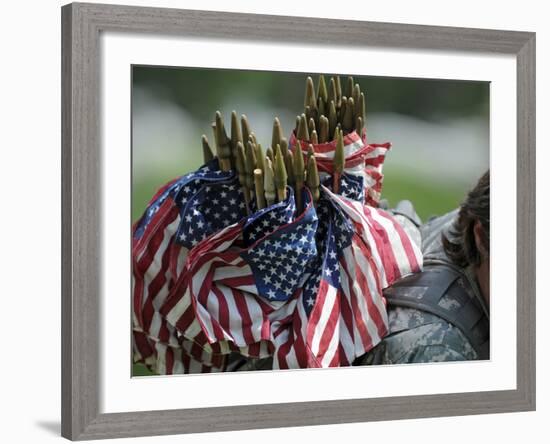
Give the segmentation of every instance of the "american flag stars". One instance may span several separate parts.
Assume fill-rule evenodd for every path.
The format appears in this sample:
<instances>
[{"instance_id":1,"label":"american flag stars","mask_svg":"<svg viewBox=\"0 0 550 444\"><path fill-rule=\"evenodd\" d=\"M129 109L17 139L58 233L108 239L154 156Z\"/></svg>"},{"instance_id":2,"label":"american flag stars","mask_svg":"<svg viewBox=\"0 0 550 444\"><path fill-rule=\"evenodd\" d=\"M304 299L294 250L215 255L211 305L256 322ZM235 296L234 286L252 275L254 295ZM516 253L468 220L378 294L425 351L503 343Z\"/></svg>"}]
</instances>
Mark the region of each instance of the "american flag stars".
<instances>
[{"instance_id":1,"label":"american flag stars","mask_svg":"<svg viewBox=\"0 0 550 444\"><path fill-rule=\"evenodd\" d=\"M293 198L289 198L283 205L270 207L259 215L249 220L249 225L245 229L245 240L249 232L248 241L255 245L242 255L253 271L256 284L260 295L272 301L285 301L292 297L306 275L317 255L315 236L317 225L317 219L314 208L310 205L303 216L291 222L294 211L294 203Z\"/></svg>"}]
</instances>

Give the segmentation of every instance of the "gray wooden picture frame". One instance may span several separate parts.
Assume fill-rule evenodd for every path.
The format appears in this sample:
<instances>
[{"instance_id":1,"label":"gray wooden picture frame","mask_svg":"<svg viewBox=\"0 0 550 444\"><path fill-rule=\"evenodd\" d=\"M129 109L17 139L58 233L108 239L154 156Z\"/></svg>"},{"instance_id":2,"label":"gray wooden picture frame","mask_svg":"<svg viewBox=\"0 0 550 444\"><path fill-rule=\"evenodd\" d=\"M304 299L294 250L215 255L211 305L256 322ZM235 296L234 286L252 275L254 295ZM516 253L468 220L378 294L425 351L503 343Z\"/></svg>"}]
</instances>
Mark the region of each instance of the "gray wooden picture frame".
<instances>
[{"instance_id":1,"label":"gray wooden picture frame","mask_svg":"<svg viewBox=\"0 0 550 444\"><path fill-rule=\"evenodd\" d=\"M74 440L312 425L535 410L535 33L292 17L76 3L62 7L62 436ZM102 163L100 156L100 59L99 34L105 31L147 33L331 45L369 46L510 54L517 58L517 384L516 390L325 401L117 413L99 412L100 256L100 196Z\"/></svg>"}]
</instances>

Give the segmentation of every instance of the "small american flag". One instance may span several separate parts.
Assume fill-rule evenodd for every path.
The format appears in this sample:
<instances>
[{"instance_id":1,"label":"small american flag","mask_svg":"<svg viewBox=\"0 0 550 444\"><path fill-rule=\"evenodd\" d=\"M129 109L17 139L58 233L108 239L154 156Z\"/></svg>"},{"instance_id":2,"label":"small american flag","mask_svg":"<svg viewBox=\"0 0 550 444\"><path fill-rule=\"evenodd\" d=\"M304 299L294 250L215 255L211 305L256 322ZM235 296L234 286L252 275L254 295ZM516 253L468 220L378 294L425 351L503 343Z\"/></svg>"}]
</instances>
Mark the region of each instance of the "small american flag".
<instances>
[{"instance_id":1,"label":"small american flag","mask_svg":"<svg viewBox=\"0 0 550 444\"><path fill-rule=\"evenodd\" d=\"M365 191L365 203L373 206L377 206L380 200L383 179L382 168L385 157L391 147L391 143L367 143L366 134L365 130L361 136L355 131L344 136L345 172L351 175L362 178ZM336 147L336 140L326 143L313 145L319 171L322 178L327 177L333 174L333 160ZM290 137L289 145L293 151L299 142L303 155L307 153L309 142L298 141L293 131Z\"/></svg>"},{"instance_id":2,"label":"small american flag","mask_svg":"<svg viewBox=\"0 0 550 444\"><path fill-rule=\"evenodd\" d=\"M194 172L170 182L159 190L149 203L143 216L134 224L132 244L132 283L134 352L136 360L141 361L155 367L159 373L181 372L182 348L176 331L160 314L159 310L181 270L190 249L201 240L241 219L246 215L243 195L237 180L233 172L221 172L216 159ZM198 371L205 371L198 365Z\"/></svg>"}]
</instances>

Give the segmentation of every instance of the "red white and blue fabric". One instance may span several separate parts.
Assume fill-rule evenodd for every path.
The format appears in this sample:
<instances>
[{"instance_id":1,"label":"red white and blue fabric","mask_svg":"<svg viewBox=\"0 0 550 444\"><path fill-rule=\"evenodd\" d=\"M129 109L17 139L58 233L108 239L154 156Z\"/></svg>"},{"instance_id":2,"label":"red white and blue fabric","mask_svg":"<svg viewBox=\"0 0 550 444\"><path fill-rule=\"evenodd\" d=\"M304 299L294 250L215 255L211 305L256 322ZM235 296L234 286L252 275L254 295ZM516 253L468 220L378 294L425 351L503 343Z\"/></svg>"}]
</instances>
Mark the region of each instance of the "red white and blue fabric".
<instances>
[{"instance_id":1,"label":"red white and blue fabric","mask_svg":"<svg viewBox=\"0 0 550 444\"><path fill-rule=\"evenodd\" d=\"M345 172L362 179L365 191L365 203L373 206L377 206L380 200L383 178L382 169L386 154L391 147L391 143L367 143L366 130L360 137L356 130L344 136ZM333 160L336 147L336 141L335 140L325 143L312 145L317 163L321 179L323 179L333 174ZM294 132L290 135L289 146L293 152L299 142L303 154L306 155L310 142L308 141L298 141Z\"/></svg>"},{"instance_id":2,"label":"red white and blue fabric","mask_svg":"<svg viewBox=\"0 0 550 444\"><path fill-rule=\"evenodd\" d=\"M330 176L326 175L317 207L312 205L309 190L303 190L304 212L297 214L291 188L286 200L247 216L241 189L233 172L221 172L215 160L196 171L167 184L152 199L143 216L133 227L133 313L134 359L147 365L158 374L226 371L230 354L253 358L273 357L273 368L332 367L350 365L354 359L374 347L387 333L388 322L382 290L402 276L420 270L422 261L420 251L390 214L364 203L371 194L361 175L346 170L340 179L339 195L332 193Z\"/></svg>"},{"instance_id":3,"label":"red white and blue fabric","mask_svg":"<svg viewBox=\"0 0 550 444\"><path fill-rule=\"evenodd\" d=\"M200 363L188 358L189 354L173 326L169 324L159 311L176 279L181 272L189 250L201 240L246 216L243 194L234 173L220 171L217 159L195 171L168 183L157 192L148 205L143 215L134 225L132 231L132 283L134 356L136 361L143 362L159 373L182 373L190 369L194 371L209 371Z\"/></svg>"}]
</instances>

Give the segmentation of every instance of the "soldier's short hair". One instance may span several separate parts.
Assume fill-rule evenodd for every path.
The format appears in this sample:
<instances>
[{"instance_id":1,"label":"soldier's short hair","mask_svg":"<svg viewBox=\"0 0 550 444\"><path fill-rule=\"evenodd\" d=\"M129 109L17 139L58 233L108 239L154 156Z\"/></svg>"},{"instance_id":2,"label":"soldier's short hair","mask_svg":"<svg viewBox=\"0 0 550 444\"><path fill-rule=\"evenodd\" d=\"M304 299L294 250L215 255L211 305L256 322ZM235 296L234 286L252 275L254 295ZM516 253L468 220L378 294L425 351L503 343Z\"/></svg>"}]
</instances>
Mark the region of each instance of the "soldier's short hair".
<instances>
[{"instance_id":1,"label":"soldier's short hair","mask_svg":"<svg viewBox=\"0 0 550 444\"><path fill-rule=\"evenodd\" d=\"M474 232L474 226L476 221L480 221L482 228L482 241L485 251L489 253L490 235L489 231L490 221L490 189L489 170L479 180L477 184L468 194L464 202L461 204L458 216L448 235L443 235L442 240L445 251L449 258L457 265L461 267L465 267L469 265L480 265L482 258L481 253L478 249L476 244Z\"/></svg>"}]
</instances>

